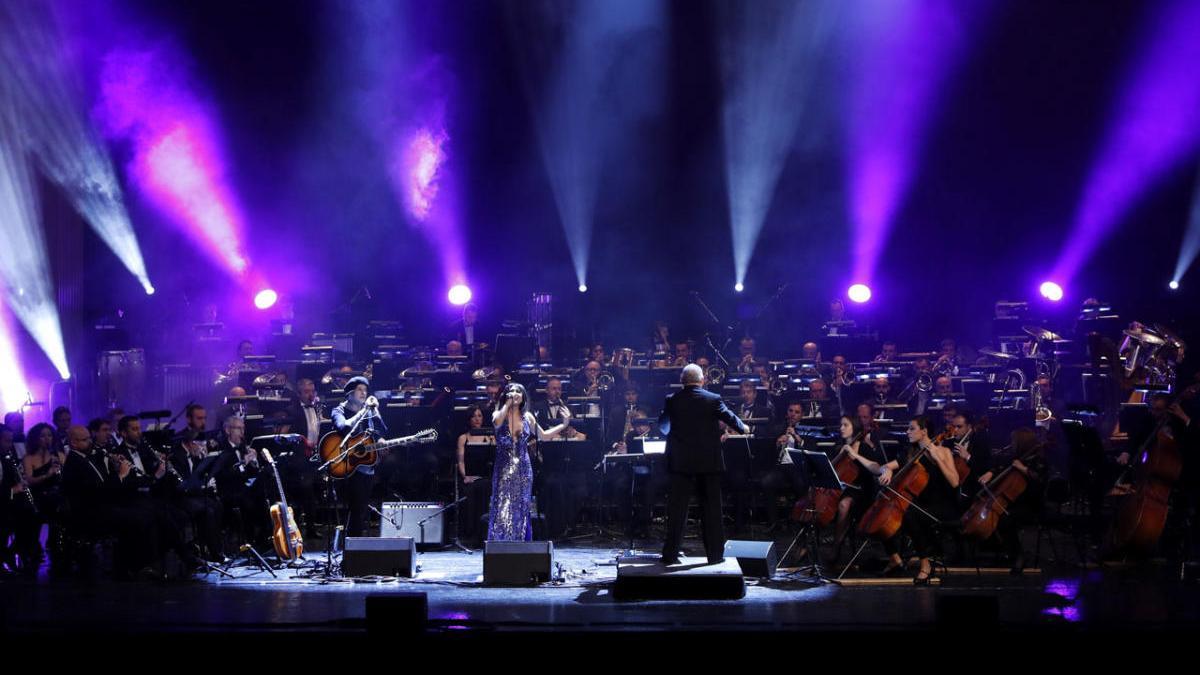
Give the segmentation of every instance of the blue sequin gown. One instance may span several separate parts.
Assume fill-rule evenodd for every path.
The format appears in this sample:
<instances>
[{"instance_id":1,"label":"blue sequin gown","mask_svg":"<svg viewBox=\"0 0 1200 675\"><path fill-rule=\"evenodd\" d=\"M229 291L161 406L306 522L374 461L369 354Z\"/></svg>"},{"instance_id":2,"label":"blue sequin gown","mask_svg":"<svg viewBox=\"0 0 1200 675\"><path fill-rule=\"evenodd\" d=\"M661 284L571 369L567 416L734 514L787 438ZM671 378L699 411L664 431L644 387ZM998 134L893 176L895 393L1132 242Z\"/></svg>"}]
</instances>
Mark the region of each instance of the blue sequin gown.
<instances>
[{"instance_id":1,"label":"blue sequin gown","mask_svg":"<svg viewBox=\"0 0 1200 675\"><path fill-rule=\"evenodd\" d=\"M522 429L515 442L508 429L507 419L496 431L496 456L492 481L492 488L487 541L532 541L531 519L533 474L528 448L532 430L527 420L522 420Z\"/></svg>"}]
</instances>

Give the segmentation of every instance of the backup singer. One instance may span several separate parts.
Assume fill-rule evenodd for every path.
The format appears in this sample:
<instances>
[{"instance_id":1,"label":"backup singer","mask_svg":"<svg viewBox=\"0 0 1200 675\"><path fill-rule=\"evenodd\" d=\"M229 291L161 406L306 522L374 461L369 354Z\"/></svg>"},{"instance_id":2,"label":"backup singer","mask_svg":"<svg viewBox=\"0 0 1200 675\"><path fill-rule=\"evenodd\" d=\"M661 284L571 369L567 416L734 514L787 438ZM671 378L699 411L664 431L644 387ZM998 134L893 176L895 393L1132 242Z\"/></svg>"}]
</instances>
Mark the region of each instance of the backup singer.
<instances>
[{"instance_id":1,"label":"backup singer","mask_svg":"<svg viewBox=\"0 0 1200 675\"><path fill-rule=\"evenodd\" d=\"M529 444L532 439L547 440L562 432L567 425L566 421L548 430L544 430L531 413L525 410L527 399L525 387L517 383L511 383L506 387L500 407L491 416L496 432L496 454L492 482L493 489L489 514L487 541L527 541L532 539L532 467L529 455Z\"/></svg>"},{"instance_id":2,"label":"backup singer","mask_svg":"<svg viewBox=\"0 0 1200 675\"><path fill-rule=\"evenodd\" d=\"M722 511L720 477L725 469L721 443L720 421L744 434L749 433L748 427L729 410L719 396L704 389L704 372L697 364L690 364L681 371L682 389L668 397L659 418L659 428L667 437L666 455L670 477L667 518L667 531L662 554L662 563L668 565L677 564L687 510L693 492L697 495L700 507L706 557L711 564L723 561L724 536L722 530Z\"/></svg>"}]
</instances>

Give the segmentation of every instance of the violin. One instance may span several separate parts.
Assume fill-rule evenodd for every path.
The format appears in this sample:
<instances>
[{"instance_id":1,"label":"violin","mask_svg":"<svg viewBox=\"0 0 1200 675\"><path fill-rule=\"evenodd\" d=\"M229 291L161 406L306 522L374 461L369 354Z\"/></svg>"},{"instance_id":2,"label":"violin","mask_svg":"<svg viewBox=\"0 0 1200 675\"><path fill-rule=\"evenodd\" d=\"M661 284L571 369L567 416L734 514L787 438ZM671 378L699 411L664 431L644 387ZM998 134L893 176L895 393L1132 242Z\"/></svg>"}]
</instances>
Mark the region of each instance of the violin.
<instances>
[{"instance_id":1,"label":"violin","mask_svg":"<svg viewBox=\"0 0 1200 675\"><path fill-rule=\"evenodd\" d=\"M958 475L960 485L964 483L970 474L970 467L966 460L955 447L945 445L944 441L954 439L949 431L944 431L933 440L934 444L950 449L957 475ZM964 444L969 434L961 441L954 444Z\"/></svg>"}]
</instances>

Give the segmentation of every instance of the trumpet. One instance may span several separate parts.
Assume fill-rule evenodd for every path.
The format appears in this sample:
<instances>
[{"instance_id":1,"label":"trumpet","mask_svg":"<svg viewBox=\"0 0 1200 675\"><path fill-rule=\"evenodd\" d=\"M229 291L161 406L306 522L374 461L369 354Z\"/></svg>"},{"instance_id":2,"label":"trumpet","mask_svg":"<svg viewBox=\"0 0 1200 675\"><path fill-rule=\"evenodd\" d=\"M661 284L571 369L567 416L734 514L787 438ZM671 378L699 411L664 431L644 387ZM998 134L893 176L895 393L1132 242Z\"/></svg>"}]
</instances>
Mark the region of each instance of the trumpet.
<instances>
[{"instance_id":1,"label":"trumpet","mask_svg":"<svg viewBox=\"0 0 1200 675\"><path fill-rule=\"evenodd\" d=\"M927 371L923 371L918 373L914 381L915 387L918 391L925 392L931 391L933 387L933 375Z\"/></svg>"},{"instance_id":2,"label":"trumpet","mask_svg":"<svg viewBox=\"0 0 1200 675\"><path fill-rule=\"evenodd\" d=\"M775 396L779 396L786 392L789 384L786 377L776 377L771 380L768 388L771 395Z\"/></svg>"},{"instance_id":3,"label":"trumpet","mask_svg":"<svg viewBox=\"0 0 1200 675\"><path fill-rule=\"evenodd\" d=\"M720 385L724 382L726 375L725 371L718 366L711 366L706 373L706 379L709 384L716 385Z\"/></svg>"}]
</instances>

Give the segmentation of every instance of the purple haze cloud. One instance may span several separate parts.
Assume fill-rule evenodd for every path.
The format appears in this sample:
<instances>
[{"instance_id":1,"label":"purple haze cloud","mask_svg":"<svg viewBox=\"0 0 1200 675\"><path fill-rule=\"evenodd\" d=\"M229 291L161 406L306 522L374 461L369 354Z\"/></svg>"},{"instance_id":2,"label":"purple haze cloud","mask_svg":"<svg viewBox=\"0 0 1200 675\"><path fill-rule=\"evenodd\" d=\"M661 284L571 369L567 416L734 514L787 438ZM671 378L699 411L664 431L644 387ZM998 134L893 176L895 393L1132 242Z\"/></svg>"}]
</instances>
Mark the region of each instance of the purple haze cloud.
<instances>
[{"instance_id":1,"label":"purple haze cloud","mask_svg":"<svg viewBox=\"0 0 1200 675\"><path fill-rule=\"evenodd\" d=\"M955 0L874 0L856 5L854 28L846 45L851 74L847 105L848 200L853 234L853 282L869 284L896 215L912 179L922 141L939 89L963 50L971 5Z\"/></svg>"},{"instance_id":2,"label":"purple haze cloud","mask_svg":"<svg viewBox=\"0 0 1200 675\"><path fill-rule=\"evenodd\" d=\"M1139 56L1127 75L1120 97L1111 113L1110 126L1084 187L1070 234L1064 243L1052 276L1068 284L1139 196L1159 178L1195 152L1200 134L1200 3L1193 0L1173 0L1162 7L1139 42Z\"/></svg>"},{"instance_id":3,"label":"purple haze cloud","mask_svg":"<svg viewBox=\"0 0 1200 675\"><path fill-rule=\"evenodd\" d=\"M238 279L245 273L248 263L241 245L242 216L224 173L224 166L211 112L190 89L186 79L165 48L154 50L114 50L105 55L101 79L101 101L97 112L110 137L130 142L133 148L130 175L151 203L163 212L211 257Z\"/></svg>"}]
</instances>

